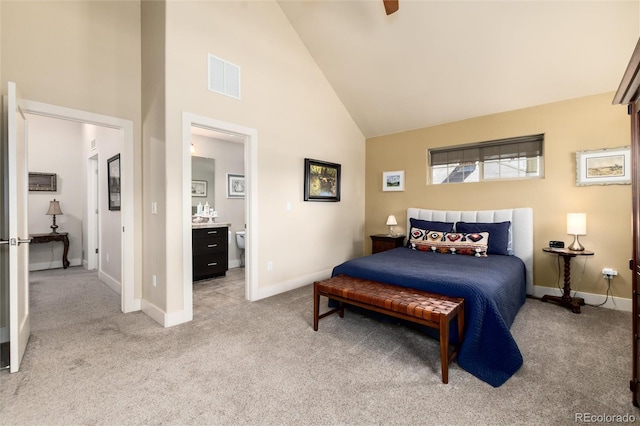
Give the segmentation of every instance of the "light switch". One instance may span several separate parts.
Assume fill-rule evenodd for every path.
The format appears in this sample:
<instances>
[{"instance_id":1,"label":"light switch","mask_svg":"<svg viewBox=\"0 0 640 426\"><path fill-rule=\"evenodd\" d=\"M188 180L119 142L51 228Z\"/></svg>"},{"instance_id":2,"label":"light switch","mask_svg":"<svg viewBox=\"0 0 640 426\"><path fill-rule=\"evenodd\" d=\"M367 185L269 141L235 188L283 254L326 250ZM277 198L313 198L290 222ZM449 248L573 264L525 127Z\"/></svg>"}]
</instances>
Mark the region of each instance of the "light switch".
<instances>
[{"instance_id":1,"label":"light switch","mask_svg":"<svg viewBox=\"0 0 640 426\"><path fill-rule=\"evenodd\" d=\"M157 214L157 202L152 202L151 205L151 213L153 214Z\"/></svg>"}]
</instances>

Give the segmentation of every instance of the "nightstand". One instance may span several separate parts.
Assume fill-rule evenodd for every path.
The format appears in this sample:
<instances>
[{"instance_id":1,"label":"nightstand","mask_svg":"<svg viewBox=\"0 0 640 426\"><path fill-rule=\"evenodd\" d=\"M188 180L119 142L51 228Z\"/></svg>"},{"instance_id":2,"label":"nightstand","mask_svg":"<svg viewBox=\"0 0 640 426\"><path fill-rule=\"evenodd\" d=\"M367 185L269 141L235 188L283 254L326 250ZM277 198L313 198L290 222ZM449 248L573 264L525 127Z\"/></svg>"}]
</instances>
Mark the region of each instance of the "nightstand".
<instances>
[{"instance_id":1,"label":"nightstand","mask_svg":"<svg viewBox=\"0 0 640 426\"><path fill-rule=\"evenodd\" d=\"M581 251L575 251L564 248L549 248L547 247L542 249L544 252L554 254L563 258L564 260L564 282L563 295L559 296L547 295L543 296L541 300L545 302L549 301L571 309L573 313L580 314L580 307L585 305L584 299L579 297L572 297L571 294L570 278L571 274L570 267L571 258L578 256L590 256L594 254L593 252L585 250Z\"/></svg>"},{"instance_id":2,"label":"nightstand","mask_svg":"<svg viewBox=\"0 0 640 426\"><path fill-rule=\"evenodd\" d=\"M391 236L384 234L379 234L377 235L371 235L370 237L372 241L372 252L373 254L381 252L395 248L404 246L405 235Z\"/></svg>"}]
</instances>

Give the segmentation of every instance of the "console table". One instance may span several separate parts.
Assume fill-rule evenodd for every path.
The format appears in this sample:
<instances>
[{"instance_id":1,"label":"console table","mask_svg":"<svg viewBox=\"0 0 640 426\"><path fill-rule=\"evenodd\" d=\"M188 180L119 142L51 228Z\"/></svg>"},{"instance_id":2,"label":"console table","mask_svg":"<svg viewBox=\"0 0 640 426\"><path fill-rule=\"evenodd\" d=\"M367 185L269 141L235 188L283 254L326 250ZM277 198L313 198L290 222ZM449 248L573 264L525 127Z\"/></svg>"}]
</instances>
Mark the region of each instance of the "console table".
<instances>
[{"instance_id":1,"label":"console table","mask_svg":"<svg viewBox=\"0 0 640 426\"><path fill-rule=\"evenodd\" d=\"M585 305L584 299L579 297L571 297L570 274L570 263L572 258L578 256L590 256L594 254L594 252L584 250L582 251L575 251L564 248L543 248L543 252L551 253L564 258L564 281L563 296L544 295L541 300L544 302L550 301L571 309L573 313L580 314L580 307Z\"/></svg>"},{"instance_id":2,"label":"console table","mask_svg":"<svg viewBox=\"0 0 640 426\"><path fill-rule=\"evenodd\" d=\"M63 258L62 256L63 269L69 268L69 262L67 258L69 247L69 241L67 232L60 232L58 233L32 234L30 235L31 243L35 244L40 243L44 243L56 241L60 241L64 244Z\"/></svg>"}]
</instances>

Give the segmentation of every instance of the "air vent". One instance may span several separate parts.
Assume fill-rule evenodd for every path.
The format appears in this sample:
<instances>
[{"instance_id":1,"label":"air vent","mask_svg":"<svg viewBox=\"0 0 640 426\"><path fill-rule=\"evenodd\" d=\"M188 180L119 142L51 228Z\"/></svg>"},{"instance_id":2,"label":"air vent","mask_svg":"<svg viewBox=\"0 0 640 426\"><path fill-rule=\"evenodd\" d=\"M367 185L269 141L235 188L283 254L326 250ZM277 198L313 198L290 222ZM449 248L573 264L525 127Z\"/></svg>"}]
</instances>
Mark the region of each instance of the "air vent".
<instances>
[{"instance_id":1,"label":"air vent","mask_svg":"<svg viewBox=\"0 0 640 426\"><path fill-rule=\"evenodd\" d=\"M208 57L208 90L216 92L236 99L240 99L240 67L213 55L209 54Z\"/></svg>"}]
</instances>

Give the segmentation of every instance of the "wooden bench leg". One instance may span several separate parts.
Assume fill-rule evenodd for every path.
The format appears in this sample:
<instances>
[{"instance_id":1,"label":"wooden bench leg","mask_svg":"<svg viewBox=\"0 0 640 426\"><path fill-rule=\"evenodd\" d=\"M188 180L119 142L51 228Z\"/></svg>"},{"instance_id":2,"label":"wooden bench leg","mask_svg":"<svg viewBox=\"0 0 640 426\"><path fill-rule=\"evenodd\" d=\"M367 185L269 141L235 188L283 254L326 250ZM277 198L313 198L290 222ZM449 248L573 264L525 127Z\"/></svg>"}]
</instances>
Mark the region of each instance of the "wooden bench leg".
<instances>
[{"instance_id":1,"label":"wooden bench leg","mask_svg":"<svg viewBox=\"0 0 640 426\"><path fill-rule=\"evenodd\" d=\"M314 281L314 331L318 331L319 311L319 307L320 295L318 291L318 283Z\"/></svg>"},{"instance_id":2,"label":"wooden bench leg","mask_svg":"<svg viewBox=\"0 0 640 426\"><path fill-rule=\"evenodd\" d=\"M449 318L445 315L440 315L440 352L441 358L442 378L442 382L447 385L448 382L448 376L449 354Z\"/></svg>"}]
</instances>

